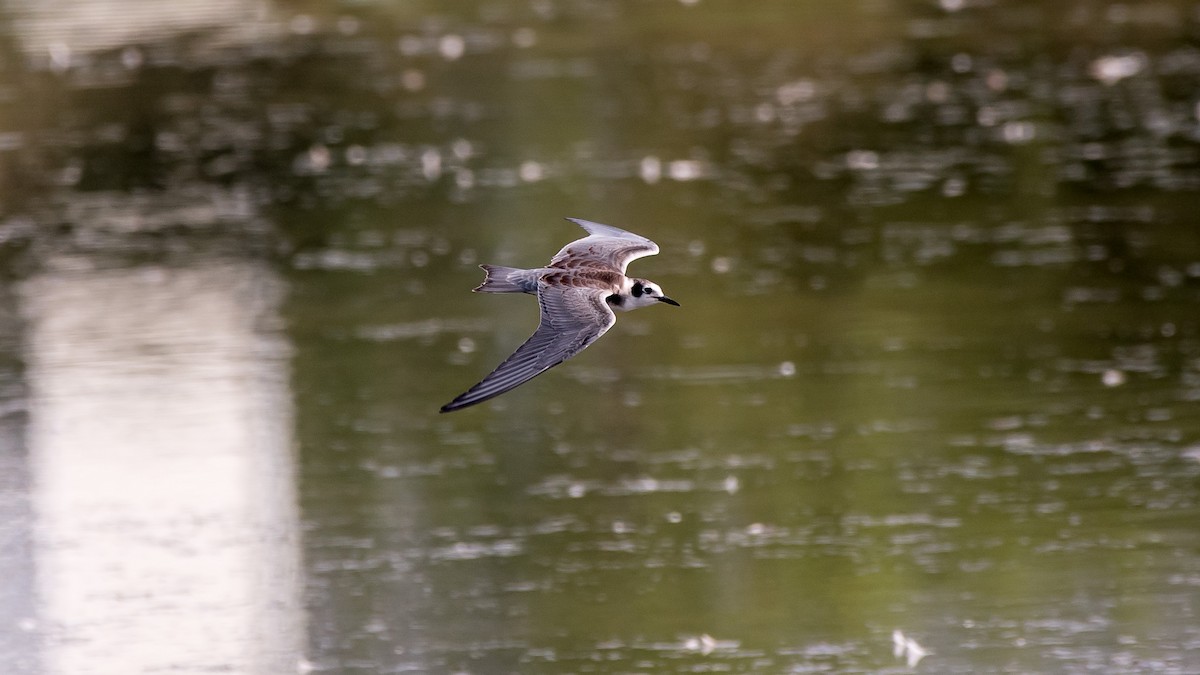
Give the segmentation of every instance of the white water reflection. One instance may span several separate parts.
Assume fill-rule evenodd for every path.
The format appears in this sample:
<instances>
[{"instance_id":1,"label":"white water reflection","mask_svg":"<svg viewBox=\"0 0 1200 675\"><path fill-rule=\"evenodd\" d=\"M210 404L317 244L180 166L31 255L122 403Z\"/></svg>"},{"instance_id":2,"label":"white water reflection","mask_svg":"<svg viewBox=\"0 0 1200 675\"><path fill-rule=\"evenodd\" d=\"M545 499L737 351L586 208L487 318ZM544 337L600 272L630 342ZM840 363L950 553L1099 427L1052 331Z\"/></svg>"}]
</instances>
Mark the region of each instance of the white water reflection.
<instances>
[{"instance_id":1,"label":"white water reflection","mask_svg":"<svg viewBox=\"0 0 1200 675\"><path fill-rule=\"evenodd\" d=\"M96 270L76 259L59 259L21 286L21 306L26 319L25 353L30 400L28 442L34 518L33 579L43 671L70 675L161 672L293 673L301 659L303 628L300 602L299 539L286 350L275 334L282 284L265 266L247 262L219 262L202 267Z\"/></svg>"},{"instance_id":2,"label":"white water reflection","mask_svg":"<svg viewBox=\"0 0 1200 675\"><path fill-rule=\"evenodd\" d=\"M36 646L31 638L34 623L35 605L30 581L34 576L32 557L31 530L32 519L29 502L29 478L23 444L25 418L6 400L0 420L0 578L6 581L0 584L0 671L8 675L25 675L38 672Z\"/></svg>"},{"instance_id":3,"label":"white water reflection","mask_svg":"<svg viewBox=\"0 0 1200 675\"><path fill-rule=\"evenodd\" d=\"M141 64L143 57L135 45L170 39L182 34L207 34L206 45L253 43L278 36L282 30L271 3L252 0L185 0L167 3L150 0L15 0L7 6L13 25L13 33L20 36L23 49L33 57L47 59L51 68L61 70L80 65L90 54L114 48L127 48L121 59L125 67L134 68Z\"/></svg>"}]
</instances>

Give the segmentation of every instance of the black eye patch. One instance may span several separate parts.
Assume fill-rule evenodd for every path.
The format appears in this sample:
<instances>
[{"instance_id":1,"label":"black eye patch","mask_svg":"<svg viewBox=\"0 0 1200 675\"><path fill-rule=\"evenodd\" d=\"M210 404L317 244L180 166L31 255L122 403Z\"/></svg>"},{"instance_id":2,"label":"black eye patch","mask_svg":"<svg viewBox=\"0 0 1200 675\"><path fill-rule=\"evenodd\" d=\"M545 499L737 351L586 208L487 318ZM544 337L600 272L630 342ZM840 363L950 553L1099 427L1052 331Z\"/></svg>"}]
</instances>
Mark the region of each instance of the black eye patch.
<instances>
[{"instance_id":1,"label":"black eye patch","mask_svg":"<svg viewBox=\"0 0 1200 675\"><path fill-rule=\"evenodd\" d=\"M632 297L638 298L642 296L643 292L643 286L640 282L635 282L632 286L631 291Z\"/></svg>"}]
</instances>

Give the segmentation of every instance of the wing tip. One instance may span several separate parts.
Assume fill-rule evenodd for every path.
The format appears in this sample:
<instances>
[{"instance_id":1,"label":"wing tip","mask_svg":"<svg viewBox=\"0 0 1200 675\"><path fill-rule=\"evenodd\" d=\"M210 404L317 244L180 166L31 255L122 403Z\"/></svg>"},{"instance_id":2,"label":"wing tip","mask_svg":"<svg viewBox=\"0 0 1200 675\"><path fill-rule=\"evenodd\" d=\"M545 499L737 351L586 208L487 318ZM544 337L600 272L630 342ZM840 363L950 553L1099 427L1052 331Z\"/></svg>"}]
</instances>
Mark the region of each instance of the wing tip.
<instances>
[{"instance_id":1,"label":"wing tip","mask_svg":"<svg viewBox=\"0 0 1200 675\"><path fill-rule=\"evenodd\" d=\"M570 217L565 217L565 220L576 224L591 234L607 234L611 236L619 236L623 235L636 237L642 239L641 235L625 230L621 228L580 218Z\"/></svg>"},{"instance_id":2,"label":"wing tip","mask_svg":"<svg viewBox=\"0 0 1200 675\"><path fill-rule=\"evenodd\" d=\"M481 403L488 399L484 398L473 398L470 396L474 391L474 387L440 407L439 413L445 413L452 412Z\"/></svg>"},{"instance_id":3,"label":"wing tip","mask_svg":"<svg viewBox=\"0 0 1200 675\"><path fill-rule=\"evenodd\" d=\"M458 398L444 405L439 410L439 414L442 414L456 411L464 408L479 402L479 401L464 403L460 403Z\"/></svg>"},{"instance_id":4,"label":"wing tip","mask_svg":"<svg viewBox=\"0 0 1200 675\"><path fill-rule=\"evenodd\" d=\"M659 251L658 245L647 237L618 227L574 217L564 217L568 221L574 223L582 228L591 235L605 237L610 237L637 242L648 247L652 255Z\"/></svg>"},{"instance_id":5,"label":"wing tip","mask_svg":"<svg viewBox=\"0 0 1200 675\"><path fill-rule=\"evenodd\" d=\"M583 219L572 217L564 217L565 220L574 224L578 226L591 233L591 230L589 226L592 222Z\"/></svg>"}]
</instances>

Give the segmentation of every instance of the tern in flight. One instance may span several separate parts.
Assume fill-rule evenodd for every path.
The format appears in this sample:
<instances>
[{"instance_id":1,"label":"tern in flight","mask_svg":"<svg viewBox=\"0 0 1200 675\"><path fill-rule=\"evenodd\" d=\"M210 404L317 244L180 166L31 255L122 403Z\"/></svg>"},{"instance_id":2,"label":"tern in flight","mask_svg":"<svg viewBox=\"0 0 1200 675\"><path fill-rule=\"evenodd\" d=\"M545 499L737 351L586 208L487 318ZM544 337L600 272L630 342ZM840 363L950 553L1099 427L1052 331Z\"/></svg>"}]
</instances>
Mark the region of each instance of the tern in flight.
<instances>
[{"instance_id":1,"label":"tern in flight","mask_svg":"<svg viewBox=\"0 0 1200 675\"><path fill-rule=\"evenodd\" d=\"M646 279L627 277L625 271L630 261L659 253L659 246L645 237L614 227L580 219L567 218L589 232L588 236L569 243L558 252L545 268L523 269L484 264L486 279L473 291L489 293L529 293L537 296L540 309L540 323L533 335L484 379L441 408L441 412L449 412L477 404L507 392L579 353L605 333L615 322L614 310L627 311L660 303L680 306L677 302L665 296L658 285Z\"/></svg>"}]
</instances>

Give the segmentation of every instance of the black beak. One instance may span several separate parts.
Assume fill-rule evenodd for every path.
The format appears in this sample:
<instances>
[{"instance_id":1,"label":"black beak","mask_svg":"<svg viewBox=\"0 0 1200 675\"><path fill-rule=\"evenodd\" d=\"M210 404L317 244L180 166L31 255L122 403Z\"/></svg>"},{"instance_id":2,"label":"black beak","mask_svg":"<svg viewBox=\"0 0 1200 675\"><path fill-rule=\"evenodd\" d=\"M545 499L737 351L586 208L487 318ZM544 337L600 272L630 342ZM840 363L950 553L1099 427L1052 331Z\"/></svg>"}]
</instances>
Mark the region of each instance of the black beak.
<instances>
[{"instance_id":1,"label":"black beak","mask_svg":"<svg viewBox=\"0 0 1200 675\"><path fill-rule=\"evenodd\" d=\"M660 296L655 299L668 304L679 307L680 305L678 302L668 297Z\"/></svg>"}]
</instances>

